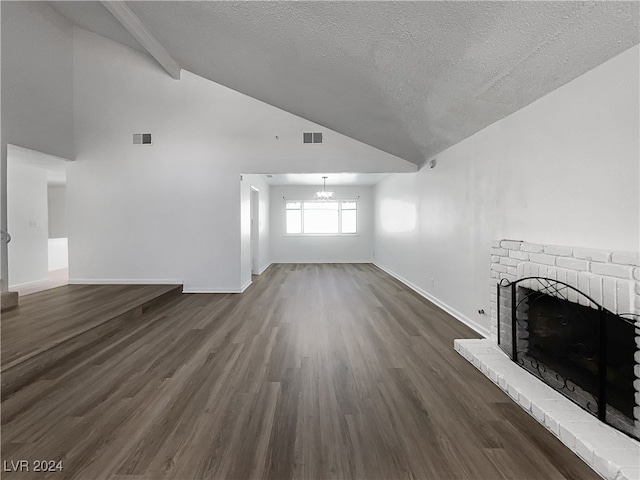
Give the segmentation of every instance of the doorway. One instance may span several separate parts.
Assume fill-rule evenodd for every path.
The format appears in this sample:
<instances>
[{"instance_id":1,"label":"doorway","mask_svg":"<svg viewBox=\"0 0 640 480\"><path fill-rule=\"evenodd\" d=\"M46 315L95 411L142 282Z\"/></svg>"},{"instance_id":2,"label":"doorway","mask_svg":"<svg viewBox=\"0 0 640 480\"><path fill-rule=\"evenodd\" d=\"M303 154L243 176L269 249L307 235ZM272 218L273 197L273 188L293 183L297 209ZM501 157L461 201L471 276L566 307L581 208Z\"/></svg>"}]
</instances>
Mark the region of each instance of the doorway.
<instances>
[{"instance_id":1,"label":"doorway","mask_svg":"<svg viewBox=\"0 0 640 480\"><path fill-rule=\"evenodd\" d=\"M13 240L8 245L8 289L17 292L22 296L68 284L68 248L66 192L66 174L67 160L12 145L8 145L7 152L7 226Z\"/></svg>"},{"instance_id":2,"label":"doorway","mask_svg":"<svg viewBox=\"0 0 640 480\"><path fill-rule=\"evenodd\" d=\"M259 191L253 186L251 186L250 210L251 222L250 236L251 240L251 267L253 275L260 275L259 247L259 234L260 226L259 203Z\"/></svg>"}]
</instances>

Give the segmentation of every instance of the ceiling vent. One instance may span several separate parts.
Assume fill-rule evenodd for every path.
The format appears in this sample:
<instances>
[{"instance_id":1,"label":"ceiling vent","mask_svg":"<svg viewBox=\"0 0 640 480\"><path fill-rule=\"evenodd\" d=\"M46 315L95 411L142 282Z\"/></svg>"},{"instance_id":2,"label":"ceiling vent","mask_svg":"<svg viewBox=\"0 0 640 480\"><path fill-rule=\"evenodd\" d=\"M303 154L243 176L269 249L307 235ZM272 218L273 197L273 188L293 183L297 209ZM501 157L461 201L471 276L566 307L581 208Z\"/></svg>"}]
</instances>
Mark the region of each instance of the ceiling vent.
<instances>
[{"instance_id":1,"label":"ceiling vent","mask_svg":"<svg viewBox=\"0 0 640 480\"><path fill-rule=\"evenodd\" d=\"M140 134L133 134L133 144L140 145L151 145L152 143L152 137L151 133L144 133Z\"/></svg>"},{"instance_id":2,"label":"ceiling vent","mask_svg":"<svg viewBox=\"0 0 640 480\"><path fill-rule=\"evenodd\" d=\"M306 132L308 133L303 133L303 143L308 144L315 143L319 144L323 142L323 134L320 132Z\"/></svg>"}]
</instances>

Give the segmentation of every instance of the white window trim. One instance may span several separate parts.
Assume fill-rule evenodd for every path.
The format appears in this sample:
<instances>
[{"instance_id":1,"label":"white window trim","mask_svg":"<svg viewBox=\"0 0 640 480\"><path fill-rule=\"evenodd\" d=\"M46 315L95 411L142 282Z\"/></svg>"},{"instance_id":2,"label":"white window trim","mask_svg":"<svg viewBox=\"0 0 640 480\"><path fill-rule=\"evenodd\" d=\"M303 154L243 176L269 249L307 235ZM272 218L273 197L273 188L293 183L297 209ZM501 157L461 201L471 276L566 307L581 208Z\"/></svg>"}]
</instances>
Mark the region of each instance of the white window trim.
<instances>
[{"instance_id":1,"label":"white window trim","mask_svg":"<svg viewBox=\"0 0 640 480\"><path fill-rule=\"evenodd\" d=\"M311 199L304 200L296 199L284 199L284 208L285 212L284 219L284 232L283 236L290 237L359 237L359 211L358 200L357 198L353 199L346 199L319 200ZM286 215L287 210L286 205L288 203L295 203L298 202L301 204L300 213L301 211L301 229L304 230L304 209L303 204L306 202L316 203L314 202L334 203L338 203L338 223L339 233L286 233L287 224ZM342 202L352 202L356 203L356 233L342 233Z\"/></svg>"}]
</instances>

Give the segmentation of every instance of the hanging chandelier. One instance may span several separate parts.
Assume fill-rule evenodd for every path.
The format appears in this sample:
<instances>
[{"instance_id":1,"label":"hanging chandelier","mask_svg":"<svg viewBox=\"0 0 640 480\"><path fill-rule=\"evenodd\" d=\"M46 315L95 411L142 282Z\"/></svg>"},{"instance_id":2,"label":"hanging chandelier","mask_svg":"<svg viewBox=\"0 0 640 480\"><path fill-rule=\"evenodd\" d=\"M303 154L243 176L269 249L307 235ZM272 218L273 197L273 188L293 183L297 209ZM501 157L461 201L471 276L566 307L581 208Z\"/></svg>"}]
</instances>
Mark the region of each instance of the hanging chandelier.
<instances>
[{"instance_id":1,"label":"hanging chandelier","mask_svg":"<svg viewBox=\"0 0 640 480\"><path fill-rule=\"evenodd\" d=\"M319 191L315 193L315 198L319 200L328 200L334 197L334 192L330 191L326 191L326 182L327 176L323 176L323 187L322 191Z\"/></svg>"}]
</instances>

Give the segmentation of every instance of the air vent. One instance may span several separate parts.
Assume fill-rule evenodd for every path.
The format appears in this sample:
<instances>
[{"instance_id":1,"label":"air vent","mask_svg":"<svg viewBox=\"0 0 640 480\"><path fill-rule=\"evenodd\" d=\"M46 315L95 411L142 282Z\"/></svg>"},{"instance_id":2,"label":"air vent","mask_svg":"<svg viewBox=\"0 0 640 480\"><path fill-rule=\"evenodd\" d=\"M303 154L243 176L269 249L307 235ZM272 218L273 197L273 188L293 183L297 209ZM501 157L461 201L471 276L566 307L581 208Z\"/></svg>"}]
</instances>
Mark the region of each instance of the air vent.
<instances>
[{"instance_id":1,"label":"air vent","mask_svg":"<svg viewBox=\"0 0 640 480\"><path fill-rule=\"evenodd\" d=\"M144 133L140 134L133 134L133 144L140 145L151 145L152 143L152 135L149 133Z\"/></svg>"},{"instance_id":2,"label":"air vent","mask_svg":"<svg viewBox=\"0 0 640 480\"><path fill-rule=\"evenodd\" d=\"M322 139L323 135L321 132L306 132L308 133L303 133L303 143L307 144L308 143L322 143Z\"/></svg>"}]
</instances>

